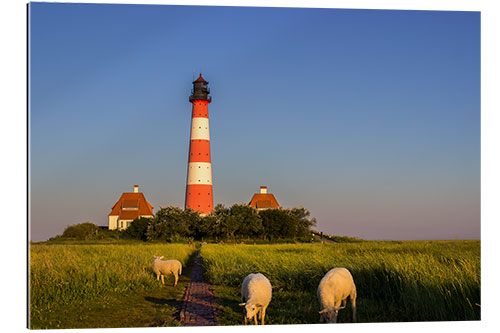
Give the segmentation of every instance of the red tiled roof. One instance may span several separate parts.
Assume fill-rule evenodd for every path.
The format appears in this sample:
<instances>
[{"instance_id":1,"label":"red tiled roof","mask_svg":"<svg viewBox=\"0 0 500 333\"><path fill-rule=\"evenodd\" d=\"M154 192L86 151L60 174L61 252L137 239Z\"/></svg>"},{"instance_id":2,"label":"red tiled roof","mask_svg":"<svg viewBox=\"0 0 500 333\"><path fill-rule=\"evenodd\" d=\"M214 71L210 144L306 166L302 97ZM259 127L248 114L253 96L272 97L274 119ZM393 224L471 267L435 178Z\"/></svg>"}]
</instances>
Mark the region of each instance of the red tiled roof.
<instances>
[{"instance_id":1,"label":"red tiled roof","mask_svg":"<svg viewBox=\"0 0 500 333\"><path fill-rule=\"evenodd\" d=\"M200 75L194 82L203 82L207 83L207 81L203 78L201 72Z\"/></svg>"},{"instance_id":2,"label":"red tiled roof","mask_svg":"<svg viewBox=\"0 0 500 333\"><path fill-rule=\"evenodd\" d=\"M122 200L122 208L138 208L139 206L139 200L135 199L132 200L128 199L124 199L126 200Z\"/></svg>"},{"instance_id":3,"label":"red tiled roof","mask_svg":"<svg viewBox=\"0 0 500 333\"><path fill-rule=\"evenodd\" d=\"M125 211L122 210L123 207L130 208L134 207L138 207L138 210L131 210L140 216L145 215L153 215L153 206L148 203L143 193L137 192L139 193L127 192L122 194L119 200L115 204L112 208L112 210L109 216L118 216Z\"/></svg>"},{"instance_id":4,"label":"red tiled roof","mask_svg":"<svg viewBox=\"0 0 500 333\"><path fill-rule=\"evenodd\" d=\"M118 219L121 220L133 220L139 217L139 211L137 210L132 210L126 211L128 210L124 210L120 212Z\"/></svg>"},{"instance_id":5,"label":"red tiled roof","mask_svg":"<svg viewBox=\"0 0 500 333\"><path fill-rule=\"evenodd\" d=\"M272 201L270 200L259 200L257 201L256 202L256 208L265 208L272 207Z\"/></svg>"},{"instance_id":6,"label":"red tiled roof","mask_svg":"<svg viewBox=\"0 0 500 333\"><path fill-rule=\"evenodd\" d=\"M263 194L259 193L255 193L257 194L254 194L249 205L257 209L270 208L274 209L275 208L280 208L280 207L276 199L273 194L269 193Z\"/></svg>"}]
</instances>

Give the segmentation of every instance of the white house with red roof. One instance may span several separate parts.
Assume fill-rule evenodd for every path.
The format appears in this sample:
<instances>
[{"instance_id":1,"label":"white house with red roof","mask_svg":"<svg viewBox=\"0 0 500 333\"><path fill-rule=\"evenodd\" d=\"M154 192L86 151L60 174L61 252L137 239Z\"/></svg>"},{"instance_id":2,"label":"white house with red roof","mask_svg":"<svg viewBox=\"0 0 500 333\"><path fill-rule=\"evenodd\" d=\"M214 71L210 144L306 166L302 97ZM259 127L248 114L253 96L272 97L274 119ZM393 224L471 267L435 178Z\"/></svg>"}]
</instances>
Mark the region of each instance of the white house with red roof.
<instances>
[{"instance_id":1,"label":"white house with red roof","mask_svg":"<svg viewBox=\"0 0 500 333\"><path fill-rule=\"evenodd\" d=\"M123 193L117 203L112 207L112 211L108 216L108 230L123 230L127 228L134 219L143 217L148 218L153 218L153 207L146 199L143 193L139 192L139 186L134 184L133 192L127 192Z\"/></svg>"},{"instance_id":2,"label":"white house with red roof","mask_svg":"<svg viewBox=\"0 0 500 333\"><path fill-rule=\"evenodd\" d=\"M255 193L252 198L249 204L249 206L256 208L259 211L269 209L280 209L281 207L272 193L267 193L267 186L260 186L260 193Z\"/></svg>"}]
</instances>

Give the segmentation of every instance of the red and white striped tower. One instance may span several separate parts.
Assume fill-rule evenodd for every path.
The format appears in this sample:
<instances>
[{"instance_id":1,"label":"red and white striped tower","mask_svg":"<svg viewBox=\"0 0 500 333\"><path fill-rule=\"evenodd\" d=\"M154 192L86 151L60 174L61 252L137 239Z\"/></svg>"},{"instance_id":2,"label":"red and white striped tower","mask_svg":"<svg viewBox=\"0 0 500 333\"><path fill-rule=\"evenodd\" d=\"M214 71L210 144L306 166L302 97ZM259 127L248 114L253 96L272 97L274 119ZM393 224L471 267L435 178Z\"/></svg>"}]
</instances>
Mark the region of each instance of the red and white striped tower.
<instances>
[{"instance_id":1,"label":"red and white striped tower","mask_svg":"<svg viewBox=\"0 0 500 333\"><path fill-rule=\"evenodd\" d=\"M211 166L210 143L208 113L208 105L211 101L210 91L208 88L208 82L204 80L201 74L199 78L193 82L193 89L189 100L192 104L192 116L187 179L185 209L190 208L198 212L203 215L209 214L213 209L212 175Z\"/></svg>"}]
</instances>

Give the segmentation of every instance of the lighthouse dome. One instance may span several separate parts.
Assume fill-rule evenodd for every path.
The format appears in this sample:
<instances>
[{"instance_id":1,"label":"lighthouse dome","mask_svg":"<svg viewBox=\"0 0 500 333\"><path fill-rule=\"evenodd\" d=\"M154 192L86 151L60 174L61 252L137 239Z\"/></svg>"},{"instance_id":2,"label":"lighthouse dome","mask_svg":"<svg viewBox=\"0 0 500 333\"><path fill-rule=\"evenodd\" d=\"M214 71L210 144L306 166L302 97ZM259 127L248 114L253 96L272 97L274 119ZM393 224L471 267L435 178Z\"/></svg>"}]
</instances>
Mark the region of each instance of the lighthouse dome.
<instances>
[{"instance_id":1,"label":"lighthouse dome","mask_svg":"<svg viewBox=\"0 0 500 333\"><path fill-rule=\"evenodd\" d=\"M201 72L199 76L194 82L193 80L193 83L198 82L208 83L202 76Z\"/></svg>"}]
</instances>

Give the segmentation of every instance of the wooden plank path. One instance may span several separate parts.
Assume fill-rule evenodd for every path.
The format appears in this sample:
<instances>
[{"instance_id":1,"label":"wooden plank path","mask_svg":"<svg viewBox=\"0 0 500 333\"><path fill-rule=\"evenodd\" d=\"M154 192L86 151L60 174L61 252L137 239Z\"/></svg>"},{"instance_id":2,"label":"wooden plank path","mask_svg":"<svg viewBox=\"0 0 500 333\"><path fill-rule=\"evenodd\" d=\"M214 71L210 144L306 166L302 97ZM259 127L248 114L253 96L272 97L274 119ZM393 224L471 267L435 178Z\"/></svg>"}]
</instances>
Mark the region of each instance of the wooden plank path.
<instances>
[{"instance_id":1,"label":"wooden plank path","mask_svg":"<svg viewBox=\"0 0 500 333\"><path fill-rule=\"evenodd\" d=\"M199 250L197 250L191 275L191 280L186 290L180 314L180 320L181 326L217 326L217 312L215 302L215 298L212 285L203 279L203 275L201 259L199 255Z\"/></svg>"}]
</instances>

